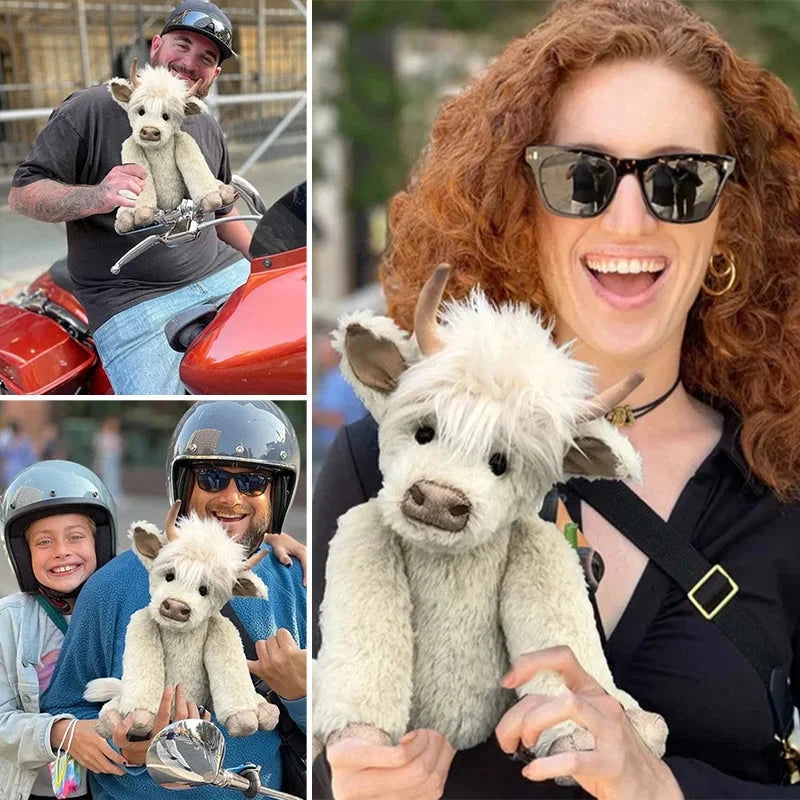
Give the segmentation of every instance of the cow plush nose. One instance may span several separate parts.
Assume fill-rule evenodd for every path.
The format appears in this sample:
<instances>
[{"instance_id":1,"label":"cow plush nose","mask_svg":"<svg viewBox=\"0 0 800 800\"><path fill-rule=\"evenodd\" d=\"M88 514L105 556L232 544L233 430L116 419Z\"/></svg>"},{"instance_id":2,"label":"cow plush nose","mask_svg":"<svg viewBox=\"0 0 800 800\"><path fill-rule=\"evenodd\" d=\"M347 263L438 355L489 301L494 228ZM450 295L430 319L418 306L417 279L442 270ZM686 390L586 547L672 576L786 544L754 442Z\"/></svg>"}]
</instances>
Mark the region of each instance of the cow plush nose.
<instances>
[{"instance_id":1,"label":"cow plush nose","mask_svg":"<svg viewBox=\"0 0 800 800\"><path fill-rule=\"evenodd\" d=\"M191 611L190 607L187 604L177 600L171 599L165 599L161 604L159 610L160 614L164 617L181 622L188 621Z\"/></svg>"},{"instance_id":2,"label":"cow plush nose","mask_svg":"<svg viewBox=\"0 0 800 800\"><path fill-rule=\"evenodd\" d=\"M143 127L140 132L140 138L141 138L147 141L159 141L161 137L161 132L158 128L152 127Z\"/></svg>"},{"instance_id":3,"label":"cow plush nose","mask_svg":"<svg viewBox=\"0 0 800 800\"><path fill-rule=\"evenodd\" d=\"M466 496L459 490L430 481L417 481L407 491L401 504L401 510L405 516L412 520L451 532L461 531L469 521L470 504Z\"/></svg>"}]
</instances>

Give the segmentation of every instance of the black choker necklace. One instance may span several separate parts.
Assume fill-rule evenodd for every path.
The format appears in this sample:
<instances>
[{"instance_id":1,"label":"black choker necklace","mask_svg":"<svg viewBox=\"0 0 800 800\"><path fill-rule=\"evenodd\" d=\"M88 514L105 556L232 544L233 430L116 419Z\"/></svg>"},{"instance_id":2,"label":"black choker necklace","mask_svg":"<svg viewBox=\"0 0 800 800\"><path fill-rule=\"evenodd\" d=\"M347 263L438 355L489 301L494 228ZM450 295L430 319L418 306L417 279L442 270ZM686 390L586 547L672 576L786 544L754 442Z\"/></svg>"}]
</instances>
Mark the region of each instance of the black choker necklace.
<instances>
[{"instance_id":1,"label":"black choker necklace","mask_svg":"<svg viewBox=\"0 0 800 800\"><path fill-rule=\"evenodd\" d=\"M680 383L680 374L669 390L657 399L639 407L633 408L629 405L616 406L606 413L605 418L614 425L619 428L632 425L636 420L653 410L665 401L674 391Z\"/></svg>"}]
</instances>

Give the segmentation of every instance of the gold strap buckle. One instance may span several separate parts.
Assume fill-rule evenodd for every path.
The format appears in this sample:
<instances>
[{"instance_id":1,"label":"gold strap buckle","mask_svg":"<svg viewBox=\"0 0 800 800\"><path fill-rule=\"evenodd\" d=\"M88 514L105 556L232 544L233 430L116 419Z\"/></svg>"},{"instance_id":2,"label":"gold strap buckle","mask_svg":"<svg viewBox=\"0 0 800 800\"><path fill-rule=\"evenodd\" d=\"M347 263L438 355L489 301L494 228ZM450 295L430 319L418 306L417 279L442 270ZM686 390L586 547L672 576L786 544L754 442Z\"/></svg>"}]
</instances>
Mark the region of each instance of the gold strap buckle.
<instances>
[{"instance_id":1,"label":"gold strap buckle","mask_svg":"<svg viewBox=\"0 0 800 800\"><path fill-rule=\"evenodd\" d=\"M714 564L694 586L688 593L688 597L691 603L695 606L702 616L708 620L712 620L728 603L736 594L739 590L738 585L724 569L718 564ZM715 573L718 573L726 579L730 586L730 590L726 596L709 612L700 604L695 595L698 591Z\"/></svg>"}]
</instances>

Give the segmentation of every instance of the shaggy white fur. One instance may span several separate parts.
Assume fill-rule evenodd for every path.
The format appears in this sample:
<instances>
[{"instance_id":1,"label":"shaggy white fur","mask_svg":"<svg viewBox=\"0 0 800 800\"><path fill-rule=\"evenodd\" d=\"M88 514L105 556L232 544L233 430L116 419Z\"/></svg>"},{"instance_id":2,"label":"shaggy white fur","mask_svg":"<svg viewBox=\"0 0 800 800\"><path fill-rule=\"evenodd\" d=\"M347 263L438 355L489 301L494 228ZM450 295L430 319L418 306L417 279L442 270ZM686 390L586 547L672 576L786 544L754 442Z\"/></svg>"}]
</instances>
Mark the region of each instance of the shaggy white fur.
<instances>
[{"instance_id":1,"label":"shaggy white fur","mask_svg":"<svg viewBox=\"0 0 800 800\"><path fill-rule=\"evenodd\" d=\"M223 605L234 595L267 598L267 587L247 566L243 547L229 538L223 526L213 518L202 519L194 513L176 522L176 539L167 542L155 525L142 521L133 523L129 532L133 549L149 572L151 604L132 614L126 633L122 680L100 679L89 682L84 697L91 701L108 701L100 711L97 731L108 738L119 720L131 715L133 733L149 733L165 686L183 684L186 699L213 710L232 736L247 736L259 728L270 731L278 722L278 708L255 693L239 635L234 625L219 612Z\"/></svg>"},{"instance_id":2,"label":"shaggy white fur","mask_svg":"<svg viewBox=\"0 0 800 800\"><path fill-rule=\"evenodd\" d=\"M442 349L427 355L389 319L362 313L343 318L333 340L342 357L342 372L379 423L380 466L384 484L377 497L341 516L330 550L321 620L323 641L315 676L314 731L326 742L357 733L376 742L397 741L409 728L430 727L440 731L460 750L486 740L515 695L499 686L502 675L522 653L558 645L570 645L582 665L625 707L651 750L663 754L667 729L659 716L640 711L634 699L616 688L606 664L578 557L555 526L540 520L537 513L550 486L571 474L641 479L640 459L626 438L603 419L580 423L592 396L592 369L570 357L570 348L554 346L550 330L527 307L506 305L496 309L477 289L465 301L446 305L439 328ZM564 723L544 733L535 747L538 755L588 746L574 723ZM543 674L522 688L518 694L562 692L564 683L556 674ZM373 380L387 363L391 380Z\"/></svg>"},{"instance_id":3,"label":"shaggy white fur","mask_svg":"<svg viewBox=\"0 0 800 800\"><path fill-rule=\"evenodd\" d=\"M207 107L200 99L189 95L189 87L165 67L147 67L143 70L137 87L123 78L112 78L108 83L109 89L116 102L127 111L133 134L122 143L122 164L137 164L145 169L149 175L133 209L120 207L117 212L115 228L119 234L137 227L151 224L156 210L174 210L187 195L205 211L216 210L234 199L234 190L217 180L210 170L195 140L187 133L179 130L186 114L207 113Z\"/></svg>"}]
</instances>

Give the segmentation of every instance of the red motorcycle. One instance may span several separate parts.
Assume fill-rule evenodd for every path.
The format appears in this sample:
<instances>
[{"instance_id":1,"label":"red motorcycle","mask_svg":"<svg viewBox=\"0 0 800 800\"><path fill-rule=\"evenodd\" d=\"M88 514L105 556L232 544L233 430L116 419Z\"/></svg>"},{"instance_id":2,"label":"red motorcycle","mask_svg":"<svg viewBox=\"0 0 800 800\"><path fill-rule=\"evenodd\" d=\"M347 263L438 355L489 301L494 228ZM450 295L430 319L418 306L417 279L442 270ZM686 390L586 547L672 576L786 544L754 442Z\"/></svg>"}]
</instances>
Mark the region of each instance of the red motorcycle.
<instances>
[{"instance_id":1,"label":"red motorcycle","mask_svg":"<svg viewBox=\"0 0 800 800\"><path fill-rule=\"evenodd\" d=\"M254 187L236 175L232 183L252 214L203 221L203 213L187 200L174 212L161 212L151 230L158 231L136 245L109 269L117 275L124 265L154 246L178 246L197 237L203 229L240 219L258 221L251 245L251 271L249 279L219 306L203 305L184 311L168 322L164 332L174 350L184 353L180 367L180 379L192 394L242 394L301 395L306 393L306 184L301 184L267 209ZM0 306L0 394L27 395L50 394L114 394L97 354L85 313L74 292L64 259L59 261L16 296Z\"/></svg>"}]
</instances>

